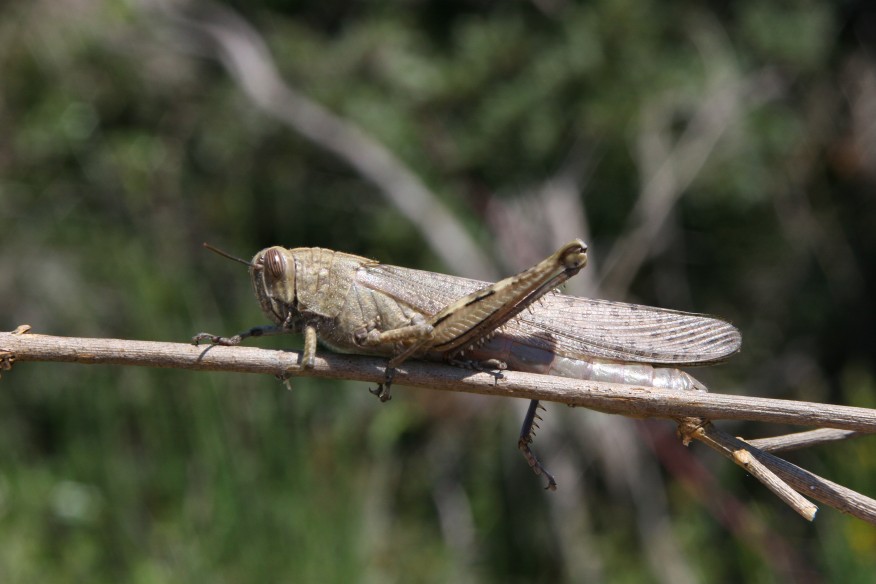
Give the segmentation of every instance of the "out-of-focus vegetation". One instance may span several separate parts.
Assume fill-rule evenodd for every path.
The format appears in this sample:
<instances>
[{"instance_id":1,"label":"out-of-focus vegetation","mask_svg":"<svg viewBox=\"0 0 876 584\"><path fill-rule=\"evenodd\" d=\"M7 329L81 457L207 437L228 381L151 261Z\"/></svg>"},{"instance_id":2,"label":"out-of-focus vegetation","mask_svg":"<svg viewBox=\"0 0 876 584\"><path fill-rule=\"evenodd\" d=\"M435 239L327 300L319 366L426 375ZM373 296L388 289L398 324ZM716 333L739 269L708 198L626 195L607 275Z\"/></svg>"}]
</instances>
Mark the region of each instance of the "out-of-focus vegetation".
<instances>
[{"instance_id":1,"label":"out-of-focus vegetation","mask_svg":"<svg viewBox=\"0 0 876 584\"><path fill-rule=\"evenodd\" d=\"M743 330L745 350L728 364L701 373L715 391L876 406L874 298L876 281L876 11L866 2L669 2L616 0L503 2L422 0L418 2L237 2L241 14L263 37L288 85L382 143L427 185L505 275L531 263L575 235L591 243L590 289L606 297L723 315ZM383 406L359 384L297 379L291 393L271 378L143 369L21 363L0 379L0 582L466 582L598 581L615 582L869 582L876 567L876 528L827 509L809 526L736 467L700 448L685 450L674 441L673 426L550 407L535 447L560 479L560 492L546 494L514 447L523 403L399 388ZM182 24L173 3L84 0L6 3L0 12L0 329L27 323L48 334L184 341L200 330L227 334L263 322L243 269L201 250L204 239L245 257L268 245L331 247L411 267L453 272L414 224L346 162L256 107L219 63L216 47ZM876 496L876 441L861 439L794 454L790 459L838 482ZM725 423L724 428L748 436L772 435L789 429ZM297 339L265 339L257 344L283 348ZM215 10L204 5L186 16L196 22Z\"/></svg>"}]
</instances>

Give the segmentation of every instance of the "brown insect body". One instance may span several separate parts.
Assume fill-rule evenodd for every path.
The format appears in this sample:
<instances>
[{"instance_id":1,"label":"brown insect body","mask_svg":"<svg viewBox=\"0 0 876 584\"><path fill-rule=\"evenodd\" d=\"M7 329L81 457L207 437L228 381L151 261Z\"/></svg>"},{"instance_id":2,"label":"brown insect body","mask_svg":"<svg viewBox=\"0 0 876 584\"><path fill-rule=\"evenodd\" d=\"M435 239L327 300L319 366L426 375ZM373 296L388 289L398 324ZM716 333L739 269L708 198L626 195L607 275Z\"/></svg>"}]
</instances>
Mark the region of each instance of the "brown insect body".
<instances>
[{"instance_id":1,"label":"brown insect body","mask_svg":"<svg viewBox=\"0 0 876 584\"><path fill-rule=\"evenodd\" d=\"M394 331L429 319L454 302L491 285L487 282L389 265L359 256L320 248L287 249L275 246L256 253L250 268L254 290L266 315L278 326L290 332L301 332L305 326L313 326L323 344L338 352L393 356L407 343L367 344L368 334ZM428 345L412 356L439 360L464 352L475 360L500 359L514 369L579 377L583 370L557 364L585 361L608 365L638 364L664 366L699 365L720 362L739 349L742 337L729 323L699 314L549 293L536 305L469 345L442 351ZM623 374L612 373L600 380L623 381ZM641 374L632 376L641 381Z\"/></svg>"},{"instance_id":2,"label":"brown insect body","mask_svg":"<svg viewBox=\"0 0 876 584\"><path fill-rule=\"evenodd\" d=\"M370 345L365 342L370 331L385 332L405 327L418 318L425 320L426 316L403 301L395 298L383 291L369 288L358 281L359 273L379 264L363 257L321 248L301 248L287 249L277 246L260 251L254 258L250 270L254 290L264 312L275 324L289 332L302 332L306 326L315 327L319 340L336 352L389 356L398 351L393 345Z\"/></svg>"},{"instance_id":3,"label":"brown insect body","mask_svg":"<svg viewBox=\"0 0 876 584\"><path fill-rule=\"evenodd\" d=\"M553 289L586 266L586 245L577 239L529 269L496 283L485 282L384 264L360 256L318 248L265 248L248 263L253 287L262 309L275 326L258 327L229 338L200 333L192 341L208 340L218 344L236 344L248 336L302 331L305 336L303 363L306 367L314 364L317 339L337 352L389 356L386 380L375 392L383 402L390 398L389 390L395 369L407 358L460 361L464 353L466 359L524 371L680 390L706 390L700 382L676 367L720 362L740 349L741 337L737 329L724 321L703 315L651 307L561 295ZM551 490L556 484L529 449L538 401L531 403L518 444L536 474L546 474Z\"/></svg>"}]
</instances>

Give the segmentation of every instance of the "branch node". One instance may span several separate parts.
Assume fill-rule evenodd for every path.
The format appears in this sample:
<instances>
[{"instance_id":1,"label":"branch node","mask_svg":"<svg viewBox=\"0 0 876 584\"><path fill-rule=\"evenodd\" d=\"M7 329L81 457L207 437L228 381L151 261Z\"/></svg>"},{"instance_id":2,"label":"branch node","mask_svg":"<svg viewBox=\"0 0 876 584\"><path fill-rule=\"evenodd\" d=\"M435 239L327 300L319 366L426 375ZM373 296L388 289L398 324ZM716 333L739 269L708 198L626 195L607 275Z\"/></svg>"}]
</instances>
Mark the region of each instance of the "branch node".
<instances>
[{"instance_id":1,"label":"branch node","mask_svg":"<svg viewBox=\"0 0 876 584\"><path fill-rule=\"evenodd\" d=\"M682 442L685 447L689 446L692 441L697 439L705 433L703 427L710 422L698 417L686 417L676 421L678 425L677 433Z\"/></svg>"},{"instance_id":2,"label":"branch node","mask_svg":"<svg viewBox=\"0 0 876 584\"><path fill-rule=\"evenodd\" d=\"M11 370L13 362L15 361L16 357L15 353L10 350L6 349L0 349L0 370L5 371Z\"/></svg>"},{"instance_id":3,"label":"branch node","mask_svg":"<svg viewBox=\"0 0 876 584\"><path fill-rule=\"evenodd\" d=\"M743 467L747 467L752 463L752 457L748 450L740 449L733 451L732 455L735 463Z\"/></svg>"}]
</instances>

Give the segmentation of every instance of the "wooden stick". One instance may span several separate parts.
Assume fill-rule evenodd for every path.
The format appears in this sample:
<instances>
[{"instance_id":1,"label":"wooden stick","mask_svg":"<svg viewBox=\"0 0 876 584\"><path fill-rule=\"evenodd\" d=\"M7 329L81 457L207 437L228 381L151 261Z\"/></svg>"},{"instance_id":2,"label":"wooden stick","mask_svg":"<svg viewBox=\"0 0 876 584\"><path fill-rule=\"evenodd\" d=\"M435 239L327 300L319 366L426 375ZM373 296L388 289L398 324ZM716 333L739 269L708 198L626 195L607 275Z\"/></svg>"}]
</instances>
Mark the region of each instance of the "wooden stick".
<instances>
[{"instance_id":1,"label":"wooden stick","mask_svg":"<svg viewBox=\"0 0 876 584\"><path fill-rule=\"evenodd\" d=\"M696 429L688 432L684 428L685 424L691 424L690 420L686 420L679 425L682 435L700 441L741 467L762 483L799 514L810 521L814 520L818 508L795 490L784 480L777 475L770 467L753 454L754 448L745 442L719 430L709 422L698 421L694 422Z\"/></svg>"},{"instance_id":2,"label":"wooden stick","mask_svg":"<svg viewBox=\"0 0 876 584\"><path fill-rule=\"evenodd\" d=\"M427 362L407 362L396 374L396 384L435 389L551 401L634 417L736 419L839 428L864 433L876 433L876 410L853 407L700 392L683 392L516 372L503 372L503 379L496 380L493 375ZM26 333L29 327L23 325L11 333L0 333L0 370L9 370L15 362L42 361L125 365L270 374L282 378L305 376L357 380L376 383L384 381L385 359L327 353L319 355L312 370L300 367L300 352L268 350L251 347L195 346L191 344L92 338L61 337ZM701 422L701 431L687 434L692 438L702 441L730 458L763 481L804 517L814 517L815 507L790 491L788 487L869 522L876 523L876 501L803 470L752 445L718 431L709 423ZM818 443L832 433L803 437L803 442Z\"/></svg>"},{"instance_id":3,"label":"wooden stick","mask_svg":"<svg viewBox=\"0 0 876 584\"><path fill-rule=\"evenodd\" d=\"M866 434L849 430L826 428L812 430L759 439L744 439L747 443L765 452L779 452L800 449L825 443L839 441L861 436Z\"/></svg>"},{"instance_id":4,"label":"wooden stick","mask_svg":"<svg viewBox=\"0 0 876 584\"><path fill-rule=\"evenodd\" d=\"M417 387L556 402L634 417L733 419L844 429L876 434L876 409L703 392L683 392L604 382L585 381L554 376L508 371L497 381L493 375L430 362L406 362L396 375L395 384ZM94 338L63 337L33 334L0 333L0 349L19 362L46 361L145 366L154 367L270 374L286 377L303 376L355 380L376 383L384 381L385 359L322 352L311 370L300 367L300 352L268 350L253 347L195 346L191 344Z\"/></svg>"}]
</instances>

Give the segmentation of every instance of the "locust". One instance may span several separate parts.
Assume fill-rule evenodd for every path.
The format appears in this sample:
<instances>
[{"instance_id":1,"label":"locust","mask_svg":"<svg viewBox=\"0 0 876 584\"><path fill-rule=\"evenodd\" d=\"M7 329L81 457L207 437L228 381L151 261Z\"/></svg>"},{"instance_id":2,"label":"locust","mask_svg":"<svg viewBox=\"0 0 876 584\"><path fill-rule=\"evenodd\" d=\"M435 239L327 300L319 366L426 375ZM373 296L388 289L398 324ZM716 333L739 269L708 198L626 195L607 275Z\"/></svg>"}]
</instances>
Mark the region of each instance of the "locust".
<instances>
[{"instance_id":1,"label":"locust","mask_svg":"<svg viewBox=\"0 0 876 584\"><path fill-rule=\"evenodd\" d=\"M260 251L248 262L204 244L208 249L248 266L255 295L270 324L254 327L228 338L202 332L192 338L194 345L204 341L220 345L237 345L246 338L272 334L296 333L305 335L302 364L306 369L314 365L318 341L336 352L388 357L384 382L371 391L382 401L389 401L395 370L407 359L433 360L490 371L499 378L505 369L682 391L707 391L704 385L679 367L720 363L741 348L741 334L732 324L713 317L668 309L565 295L556 288L583 269L587 262L587 245L576 239L532 267L495 283L384 264L361 256L320 248L284 248L276 245ZM535 399L528 408L517 444L535 474L547 478L547 489L556 490L556 481L531 450L540 405Z\"/></svg>"}]
</instances>

